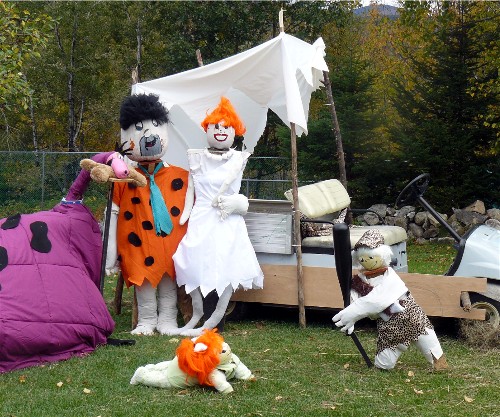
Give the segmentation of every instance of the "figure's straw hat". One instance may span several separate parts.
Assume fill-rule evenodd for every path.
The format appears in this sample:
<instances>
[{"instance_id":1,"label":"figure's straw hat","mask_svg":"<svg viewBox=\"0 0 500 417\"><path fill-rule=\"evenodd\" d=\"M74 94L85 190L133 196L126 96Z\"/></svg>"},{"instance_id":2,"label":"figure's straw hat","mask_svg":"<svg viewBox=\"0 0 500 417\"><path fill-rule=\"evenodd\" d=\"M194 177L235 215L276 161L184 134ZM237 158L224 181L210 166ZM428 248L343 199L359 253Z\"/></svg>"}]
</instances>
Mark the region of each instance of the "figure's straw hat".
<instances>
[{"instance_id":1,"label":"figure's straw hat","mask_svg":"<svg viewBox=\"0 0 500 417\"><path fill-rule=\"evenodd\" d=\"M364 233L355 245L353 250L358 250L359 248L364 246L373 249L385 244L384 238L378 229L370 229Z\"/></svg>"}]
</instances>

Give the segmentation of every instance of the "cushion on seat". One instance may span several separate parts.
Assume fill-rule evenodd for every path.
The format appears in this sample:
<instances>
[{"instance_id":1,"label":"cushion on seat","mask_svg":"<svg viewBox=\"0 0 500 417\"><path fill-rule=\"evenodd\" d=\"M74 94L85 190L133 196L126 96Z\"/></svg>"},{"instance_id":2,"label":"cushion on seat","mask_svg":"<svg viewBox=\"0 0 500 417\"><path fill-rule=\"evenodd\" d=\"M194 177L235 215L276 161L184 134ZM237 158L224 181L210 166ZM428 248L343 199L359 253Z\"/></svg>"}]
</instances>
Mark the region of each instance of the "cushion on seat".
<instances>
[{"instance_id":1,"label":"cushion on seat","mask_svg":"<svg viewBox=\"0 0 500 417\"><path fill-rule=\"evenodd\" d=\"M391 226L377 225L375 226L353 226L349 228L350 235L351 249L355 245L364 233L369 229L378 229L381 233L383 235L385 244L390 246L405 241L407 238L407 234L404 228L397 226ZM308 247L331 248L333 247L333 235L327 236L306 237L302 241L302 246Z\"/></svg>"},{"instance_id":2,"label":"cushion on seat","mask_svg":"<svg viewBox=\"0 0 500 417\"><path fill-rule=\"evenodd\" d=\"M351 200L344 186L337 179L331 179L312 184L299 187L298 190L299 209L302 214L309 218L316 218L328 214L336 212L350 205ZM293 203L293 198L292 189L285 192L287 200Z\"/></svg>"}]
</instances>

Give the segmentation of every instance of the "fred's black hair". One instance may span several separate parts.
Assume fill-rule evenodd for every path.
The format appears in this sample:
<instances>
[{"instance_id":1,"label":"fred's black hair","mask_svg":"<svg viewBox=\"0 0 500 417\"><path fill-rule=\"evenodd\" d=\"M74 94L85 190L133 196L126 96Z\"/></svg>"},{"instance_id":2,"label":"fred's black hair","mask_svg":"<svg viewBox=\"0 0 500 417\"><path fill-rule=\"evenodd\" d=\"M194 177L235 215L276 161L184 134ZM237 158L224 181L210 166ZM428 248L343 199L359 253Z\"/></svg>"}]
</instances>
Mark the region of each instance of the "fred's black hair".
<instances>
[{"instance_id":1,"label":"fred's black hair","mask_svg":"<svg viewBox=\"0 0 500 417\"><path fill-rule=\"evenodd\" d=\"M121 106L120 113L120 127L124 130L128 129L131 125L144 120L155 120L160 124L169 123L168 112L159 100L159 97L153 94L140 94L138 95L132 95L125 98Z\"/></svg>"}]
</instances>

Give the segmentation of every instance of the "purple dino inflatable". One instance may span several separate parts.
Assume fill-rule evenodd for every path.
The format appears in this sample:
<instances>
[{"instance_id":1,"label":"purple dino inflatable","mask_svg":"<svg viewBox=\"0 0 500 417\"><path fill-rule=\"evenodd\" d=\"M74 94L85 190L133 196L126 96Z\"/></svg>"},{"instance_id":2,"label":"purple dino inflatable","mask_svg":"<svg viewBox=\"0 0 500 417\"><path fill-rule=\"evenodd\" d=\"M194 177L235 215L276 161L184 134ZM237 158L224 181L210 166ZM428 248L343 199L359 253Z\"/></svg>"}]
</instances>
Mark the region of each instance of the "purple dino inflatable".
<instances>
[{"instance_id":1,"label":"purple dino inflatable","mask_svg":"<svg viewBox=\"0 0 500 417\"><path fill-rule=\"evenodd\" d=\"M114 324L99 289L102 248L102 243L99 225L88 208L80 201L90 182L90 172L82 170L61 203L50 210L29 214L19 214L0 220L0 373L31 366L67 359L72 356L92 352L96 347L107 343L107 337L114 331ZM92 159L104 164L111 152L96 154Z\"/></svg>"}]
</instances>

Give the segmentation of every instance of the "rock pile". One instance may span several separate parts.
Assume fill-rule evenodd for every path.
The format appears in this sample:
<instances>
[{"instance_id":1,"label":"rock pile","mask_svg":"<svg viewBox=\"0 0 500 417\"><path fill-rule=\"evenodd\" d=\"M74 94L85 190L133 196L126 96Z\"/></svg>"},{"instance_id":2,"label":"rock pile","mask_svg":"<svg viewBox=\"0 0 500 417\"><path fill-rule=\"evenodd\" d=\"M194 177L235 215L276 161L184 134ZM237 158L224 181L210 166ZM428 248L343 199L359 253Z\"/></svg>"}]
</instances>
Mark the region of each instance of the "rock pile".
<instances>
[{"instance_id":1,"label":"rock pile","mask_svg":"<svg viewBox=\"0 0 500 417\"><path fill-rule=\"evenodd\" d=\"M408 238L421 242L429 241L450 242L454 242L454 240L440 223L435 219L433 215L427 211L420 210L413 206L404 206L397 210L385 204L375 204L370 207L368 212L355 218L355 223L361 225L375 225L379 224L394 225L402 227L407 231ZM453 213L450 217L446 214L439 213L444 220L461 236L468 232L474 226L480 224L485 224L496 229L500 230L500 209L496 208L487 209L482 201L478 200L476 202L462 209L452 209Z\"/></svg>"}]
</instances>

